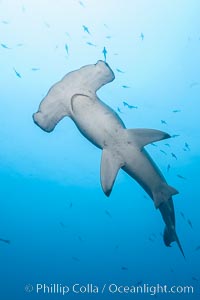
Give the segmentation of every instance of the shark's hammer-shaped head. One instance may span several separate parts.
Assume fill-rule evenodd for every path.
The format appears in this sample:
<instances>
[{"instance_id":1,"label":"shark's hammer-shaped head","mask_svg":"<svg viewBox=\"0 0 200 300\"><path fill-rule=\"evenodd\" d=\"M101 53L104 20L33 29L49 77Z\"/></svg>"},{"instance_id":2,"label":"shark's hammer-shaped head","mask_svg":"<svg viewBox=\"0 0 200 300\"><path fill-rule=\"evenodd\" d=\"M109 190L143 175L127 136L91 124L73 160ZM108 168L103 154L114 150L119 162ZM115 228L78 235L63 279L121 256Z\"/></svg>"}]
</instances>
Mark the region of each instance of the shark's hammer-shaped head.
<instances>
[{"instance_id":1,"label":"shark's hammer-shaped head","mask_svg":"<svg viewBox=\"0 0 200 300\"><path fill-rule=\"evenodd\" d=\"M71 100L74 95L78 94L82 94L90 96L95 94L97 90L106 84L114 80L115 76L108 64L101 60L94 64L85 66L66 75L58 82L52 86L45 97L41 102L37 113L33 114L33 120L39 127L45 131L50 132L54 129L57 124L63 117L72 115L71 104Z\"/></svg>"}]
</instances>

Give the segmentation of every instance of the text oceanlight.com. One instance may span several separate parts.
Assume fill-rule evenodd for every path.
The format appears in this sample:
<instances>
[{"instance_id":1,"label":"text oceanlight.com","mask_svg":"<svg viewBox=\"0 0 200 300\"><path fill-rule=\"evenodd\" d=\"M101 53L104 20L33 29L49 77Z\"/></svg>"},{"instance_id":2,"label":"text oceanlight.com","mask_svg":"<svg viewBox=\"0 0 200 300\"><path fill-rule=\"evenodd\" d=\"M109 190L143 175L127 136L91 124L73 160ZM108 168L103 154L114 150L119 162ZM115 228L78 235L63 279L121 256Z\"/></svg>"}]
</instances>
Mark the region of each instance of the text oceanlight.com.
<instances>
[{"instance_id":1,"label":"text oceanlight.com","mask_svg":"<svg viewBox=\"0 0 200 300\"><path fill-rule=\"evenodd\" d=\"M25 291L28 293L34 292L37 294L59 294L65 296L71 293L76 294L101 294L105 293L114 294L148 294L153 296L157 294L194 294L194 286L185 286L179 285L175 286L162 285L158 284L152 285L145 283L141 285L122 285L114 283L105 284L101 285L97 285L92 283L85 284L75 283L71 285L67 285L55 283L50 284L38 283L35 285L27 284L25 287Z\"/></svg>"}]
</instances>

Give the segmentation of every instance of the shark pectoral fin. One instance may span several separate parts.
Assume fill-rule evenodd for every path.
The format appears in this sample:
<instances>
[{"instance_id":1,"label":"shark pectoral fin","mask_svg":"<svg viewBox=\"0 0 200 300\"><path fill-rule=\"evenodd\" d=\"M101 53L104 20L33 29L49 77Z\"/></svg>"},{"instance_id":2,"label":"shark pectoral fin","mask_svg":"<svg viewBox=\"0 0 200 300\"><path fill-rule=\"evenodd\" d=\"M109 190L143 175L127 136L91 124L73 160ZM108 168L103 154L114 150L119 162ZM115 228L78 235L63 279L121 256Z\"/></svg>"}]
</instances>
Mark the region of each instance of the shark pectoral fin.
<instances>
[{"instance_id":1,"label":"shark pectoral fin","mask_svg":"<svg viewBox=\"0 0 200 300\"><path fill-rule=\"evenodd\" d=\"M101 161L101 182L102 188L107 197L108 196L109 196L112 190L117 174L119 170L123 165L123 163L121 157L111 151L107 149L103 149Z\"/></svg>"},{"instance_id":2,"label":"shark pectoral fin","mask_svg":"<svg viewBox=\"0 0 200 300\"><path fill-rule=\"evenodd\" d=\"M178 194L179 192L174 188L168 185L167 183L163 182L157 189L157 190L153 192L153 198L156 209L157 208L163 203L167 202L172 196Z\"/></svg>"},{"instance_id":3,"label":"shark pectoral fin","mask_svg":"<svg viewBox=\"0 0 200 300\"><path fill-rule=\"evenodd\" d=\"M153 129L149 129L138 128L134 129L127 129L128 135L128 141L135 144L140 148L141 148L150 143L165 139L170 138L170 136L169 134L162 131L157 130Z\"/></svg>"}]
</instances>

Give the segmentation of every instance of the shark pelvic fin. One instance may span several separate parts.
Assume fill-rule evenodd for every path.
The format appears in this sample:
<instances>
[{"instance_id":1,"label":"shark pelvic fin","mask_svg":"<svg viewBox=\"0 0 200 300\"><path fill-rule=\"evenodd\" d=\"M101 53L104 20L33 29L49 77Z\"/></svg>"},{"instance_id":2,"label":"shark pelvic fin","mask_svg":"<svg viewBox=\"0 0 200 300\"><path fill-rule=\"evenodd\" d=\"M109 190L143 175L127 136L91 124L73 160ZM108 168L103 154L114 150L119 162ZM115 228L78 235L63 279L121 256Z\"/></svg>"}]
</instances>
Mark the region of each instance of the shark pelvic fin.
<instances>
[{"instance_id":1,"label":"shark pelvic fin","mask_svg":"<svg viewBox=\"0 0 200 300\"><path fill-rule=\"evenodd\" d=\"M165 139L170 138L170 135L164 132L157 130L153 129L138 128L134 129L127 129L128 135L128 141L135 144L140 148L142 148L146 145L150 143L151 143Z\"/></svg>"},{"instance_id":2,"label":"shark pelvic fin","mask_svg":"<svg viewBox=\"0 0 200 300\"><path fill-rule=\"evenodd\" d=\"M101 163L101 185L103 190L107 197L108 196L109 196L112 190L117 174L119 170L123 165L123 162L120 156L115 153L113 153L108 149L103 149Z\"/></svg>"}]
</instances>

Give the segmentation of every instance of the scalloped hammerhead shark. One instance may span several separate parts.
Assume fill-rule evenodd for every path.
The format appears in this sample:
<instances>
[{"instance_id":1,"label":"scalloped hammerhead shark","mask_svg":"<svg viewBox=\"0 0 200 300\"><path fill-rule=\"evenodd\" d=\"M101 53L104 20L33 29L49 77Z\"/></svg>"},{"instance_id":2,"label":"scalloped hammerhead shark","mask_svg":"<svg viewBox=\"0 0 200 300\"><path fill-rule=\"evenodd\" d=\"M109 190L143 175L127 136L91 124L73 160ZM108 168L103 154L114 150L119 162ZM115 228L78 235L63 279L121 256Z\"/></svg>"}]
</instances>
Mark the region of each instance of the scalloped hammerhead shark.
<instances>
[{"instance_id":1,"label":"scalloped hammerhead shark","mask_svg":"<svg viewBox=\"0 0 200 300\"><path fill-rule=\"evenodd\" d=\"M96 93L102 86L114 80L115 76L112 70L106 62L99 60L96 64L86 65L77 70L71 72L66 75L58 82L51 87L46 96L40 103L38 111L33 116L34 122L42 129L47 132L51 132L62 118L66 116L70 117L74 122L79 130L89 141L102 150L101 166L100 175L102 188L106 196L110 195L119 169L121 168L129 175L136 180L151 198L156 206L160 211L165 224L165 228L163 236L164 242L167 247L173 242L177 242L179 248L184 257L184 253L175 230L175 216L172 196L178 193L176 189L168 185L164 177L145 149L145 145L164 139L170 138L170 135L160 130L139 128L133 129L127 129L121 119L115 111L99 99Z\"/></svg>"}]
</instances>

